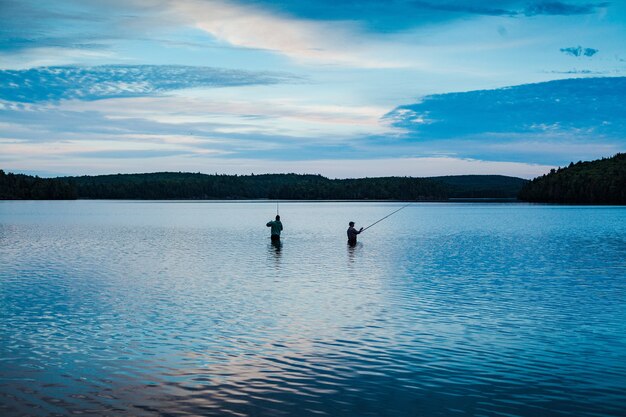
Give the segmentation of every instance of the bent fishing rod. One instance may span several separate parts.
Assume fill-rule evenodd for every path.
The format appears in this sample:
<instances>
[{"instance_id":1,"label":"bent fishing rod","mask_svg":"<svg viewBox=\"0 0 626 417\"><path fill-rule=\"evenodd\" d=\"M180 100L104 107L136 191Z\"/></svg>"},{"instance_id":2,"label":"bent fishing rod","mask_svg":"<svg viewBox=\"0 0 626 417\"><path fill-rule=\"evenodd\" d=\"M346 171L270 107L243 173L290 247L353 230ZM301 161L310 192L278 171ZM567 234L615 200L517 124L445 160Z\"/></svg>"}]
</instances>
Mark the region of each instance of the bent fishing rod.
<instances>
[{"instance_id":1,"label":"bent fishing rod","mask_svg":"<svg viewBox=\"0 0 626 417\"><path fill-rule=\"evenodd\" d=\"M414 203L412 202L411 202L407 204L389 214L380 219L366 227L361 230L361 232L363 232L376 224L387 218L405 208Z\"/></svg>"}]
</instances>

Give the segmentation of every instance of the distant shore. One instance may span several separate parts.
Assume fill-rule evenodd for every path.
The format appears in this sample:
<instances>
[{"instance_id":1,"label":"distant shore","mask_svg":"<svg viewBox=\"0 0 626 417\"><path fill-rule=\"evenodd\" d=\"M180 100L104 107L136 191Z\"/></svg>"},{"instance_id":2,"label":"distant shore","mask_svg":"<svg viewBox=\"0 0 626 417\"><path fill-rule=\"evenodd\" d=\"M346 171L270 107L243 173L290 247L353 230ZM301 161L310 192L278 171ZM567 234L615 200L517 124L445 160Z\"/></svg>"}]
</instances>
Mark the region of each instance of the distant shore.
<instances>
[{"instance_id":1,"label":"distant shore","mask_svg":"<svg viewBox=\"0 0 626 417\"><path fill-rule=\"evenodd\" d=\"M419 178L409 177L389 177L346 179L331 179L318 175L283 174L243 175L209 175L197 173L166 172L160 173L103 175L97 176L63 177L48 179L17 174L6 174L0 170L0 199L125 199L148 200L222 200L270 199L322 201L326 200L381 201L447 201L452 198L461 199L514 199L527 181L520 178L495 175L469 175Z\"/></svg>"}]
</instances>

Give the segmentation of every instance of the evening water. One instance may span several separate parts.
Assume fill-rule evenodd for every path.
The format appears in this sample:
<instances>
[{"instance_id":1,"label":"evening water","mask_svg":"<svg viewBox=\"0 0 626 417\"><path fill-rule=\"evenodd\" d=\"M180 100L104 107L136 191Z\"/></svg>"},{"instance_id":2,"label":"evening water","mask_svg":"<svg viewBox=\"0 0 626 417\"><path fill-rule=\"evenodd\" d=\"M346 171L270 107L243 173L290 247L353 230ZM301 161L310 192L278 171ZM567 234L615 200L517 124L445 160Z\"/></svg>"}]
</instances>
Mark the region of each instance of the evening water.
<instances>
[{"instance_id":1,"label":"evening water","mask_svg":"<svg viewBox=\"0 0 626 417\"><path fill-rule=\"evenodd\" d=\"M350 202L281 202L279 208L284 226L282 245L271 245L266 223L274 218L278 206L273 202L30 201L0 203L0 416L11 416L358 416L626 416L626 208L474 203L414 203L361 234L355 247L346 245L347 222L354 221L359 229L402 207L402 203Z\"/></svg>"}]
</instances>

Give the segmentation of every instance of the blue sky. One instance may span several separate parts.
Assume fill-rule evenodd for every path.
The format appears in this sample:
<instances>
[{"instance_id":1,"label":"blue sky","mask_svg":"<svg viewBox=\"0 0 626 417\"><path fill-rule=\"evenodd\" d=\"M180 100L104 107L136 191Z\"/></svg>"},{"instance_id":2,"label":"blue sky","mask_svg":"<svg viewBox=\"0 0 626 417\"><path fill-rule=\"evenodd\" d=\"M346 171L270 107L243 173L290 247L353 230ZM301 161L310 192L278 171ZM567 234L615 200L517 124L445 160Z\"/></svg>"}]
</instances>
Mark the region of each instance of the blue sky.
<instances>
[{"instance_id":1,"label":"blue sky","mask_svg":"<svg viewBox=\"0 0 626 417\"><path fill-rule=\"evenodd\" d=\"M626 2L585 0L515 0L489 1L467 0L311 1L257 0L0 0L0 167L6 171L32 173L44 176L169 171L243 174L273 172L319 173L333 178L394 175L503 174L530 178L573 161L595 159L626 151Z\"/></svg>"}]
</instances>

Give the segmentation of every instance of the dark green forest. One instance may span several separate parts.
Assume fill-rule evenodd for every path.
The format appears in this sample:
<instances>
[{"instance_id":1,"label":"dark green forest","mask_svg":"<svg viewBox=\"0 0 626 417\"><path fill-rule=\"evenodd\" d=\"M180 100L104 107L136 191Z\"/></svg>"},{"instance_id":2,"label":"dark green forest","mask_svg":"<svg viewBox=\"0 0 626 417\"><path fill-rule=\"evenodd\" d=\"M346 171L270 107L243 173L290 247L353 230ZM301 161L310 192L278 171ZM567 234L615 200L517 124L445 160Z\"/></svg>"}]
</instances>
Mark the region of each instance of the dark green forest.
<instances>
[{"instance_id":1,"label":"dark green forest","mask_svg":"<svg viewBox=\"0 0 626 417\"><path fill-rule=\"evenodd\" d=\"M446 184L449 198L514 198L518 193L514 190L519 190L529 181L521 178L497 175L460 175L456 176L451 176L429 177L429 179Z\"/></svg>"},{"instance_id":2,"label":"dark green forest","mask_svg":"<svg viewBox=\"0 0 626 417\"><path fill-rule=\"evenodd\" d=\"M525 185L521 190L518 196L520 200L532 202L543 202L569 204L609 205L626 205L626 154L619 153L612 157L589 162L570 163L568 167L553 169L550 173L534 179Z\"/></svg>"},{"instance_id":3,"label":"dark green forest","mask_svg":"<svg viewBox=\"0 0 626 417\"><path fill-rule=\"evenodd\" d=\"M78 197L75 186L71 185L67 180L59 179L48 179L19 174L6 173L0 169L0 200L14 199L31 200L36 200L75 199Z\"/></svg>"},{"instance_id":4,"label":"dark green forest","mask_svg":"<svg viewBox=\"0 0 626 417\"><path fill-rule=\"evenodd\" d=\"M251 175L212 175L185 173L156 173L152 174L133 174L67 178L76 188L80 198L105 199L281 199L308 200L349 199L377 199L440 200L446 197L445 187L441 184L430 180L415 178L373 178L346 180L333 180L317 175L277 174Z\"/></svg>"},{"instance_id":5,"label":"dark green forest","mask_svg":"<svg viewBox=\"0 0 626 417\"><path fill-rule=\"evenodd\" d=\"M520 178L485 175L454 176L430 178L392 177L352 179L329 179L320 175L280 174L246 175L209 175L197 173L164 172L145 174L125 174L70 177L51 179L8 174L12 178L20 178L20 182L11 186L0 185L2 199L49 199L68 198L97 199L281 199L304 200L396 200L444 201L450 198L514 198L526 181ZM45 181L56 193L43 194L33 189Z\"/></svg>"}]
</instances>

